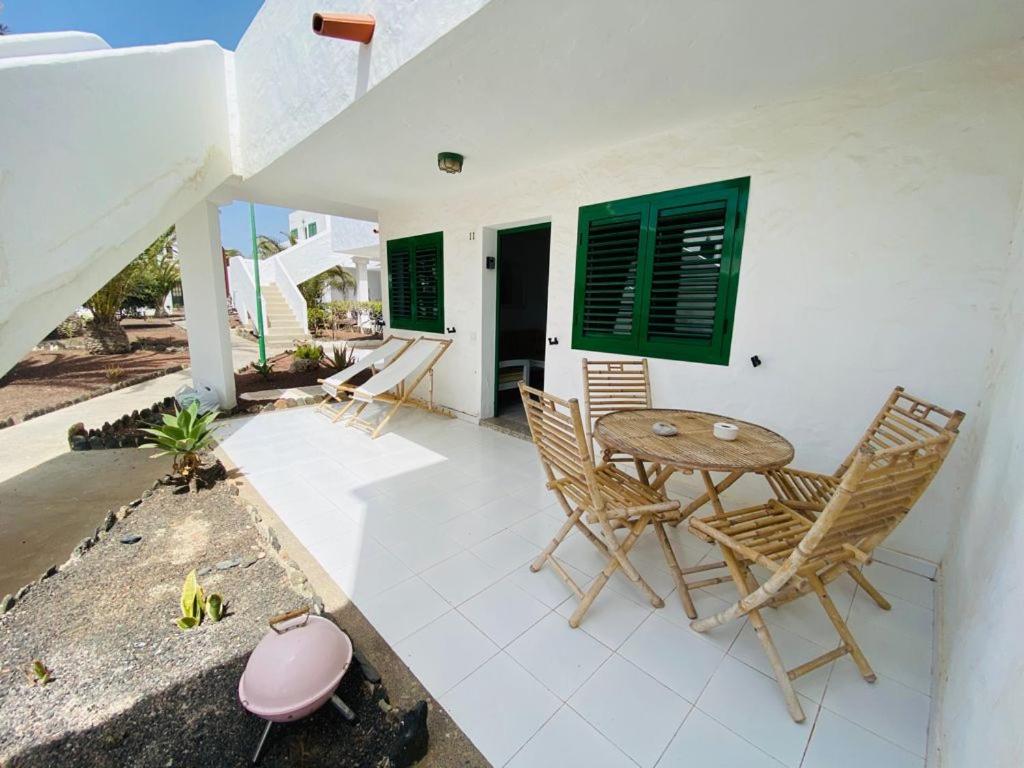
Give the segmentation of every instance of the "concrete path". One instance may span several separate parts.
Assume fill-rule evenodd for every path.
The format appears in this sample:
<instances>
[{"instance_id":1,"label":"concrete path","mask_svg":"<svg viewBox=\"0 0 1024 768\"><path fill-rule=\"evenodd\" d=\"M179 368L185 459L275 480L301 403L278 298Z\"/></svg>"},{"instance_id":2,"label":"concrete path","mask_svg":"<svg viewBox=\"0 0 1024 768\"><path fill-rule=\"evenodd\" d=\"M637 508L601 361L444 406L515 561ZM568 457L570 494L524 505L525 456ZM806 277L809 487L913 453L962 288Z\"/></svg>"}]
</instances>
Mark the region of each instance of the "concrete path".
<instances>
[{"instance_id":1,"label":"concrete path","mask_svg":"<svg viewBox=\"0 0 1024 768\"><path fill-rule=\"evenodd\" d=\"M148 407L155 402L175 393L180 387L192 384L191 371L186 370L169 374L70 406L0 431L0 483L47 462L68 451L67 430L73 423L82 422L89 428L101 426L104 422L112 421L134 410ZM256 343L237 336L232 336L233 359L236 369L248 364L259 355Z\"/></svg>"},{"instance_id":2,"label":"concrete path","mask_svg":"<svg viewBox=\"0 0 1024 768\"><path fill-rule=\"evenodd\" d=\"M67 430L73 423L80 422L91 428L116 419L133 410L149 406L174 392L183 385L191 385L191 374L189 369L169 374L70 406L7 428L0 430L0 484L68 451Z\"/></svg>"}]
</instances>

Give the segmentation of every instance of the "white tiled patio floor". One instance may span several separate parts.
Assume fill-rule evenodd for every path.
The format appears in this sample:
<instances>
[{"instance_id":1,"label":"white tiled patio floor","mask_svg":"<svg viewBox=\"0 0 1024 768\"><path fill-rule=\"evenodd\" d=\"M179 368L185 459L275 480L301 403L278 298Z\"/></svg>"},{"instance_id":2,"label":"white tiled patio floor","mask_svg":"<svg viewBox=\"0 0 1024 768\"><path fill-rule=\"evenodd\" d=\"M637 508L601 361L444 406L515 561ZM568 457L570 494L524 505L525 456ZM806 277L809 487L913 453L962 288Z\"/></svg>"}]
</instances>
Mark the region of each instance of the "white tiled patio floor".
<instances>
[{"instance_id":1,"label":"white tiled patio floor","mask_svg":"<svg viewBox=\"0 0 1024 768\"><path fill-rule=\"evenodd\" d=\"M551 502L532 444L473 425L409 410L396 417L393 431L374 441L305 407L227 422L221 434L223 449L482 752L495 766L784 766L816 768L923 766L928 722L932 628L932 582L879 563L869 568L872 579L889 597L894 610L884 613L845 579L834 584L833 595L879 676L873 686L862 681L848 656L801 679L796 683L808 719L802 726L791 721L752 629L740 621L703 636L690 630L653 535L636 546L634 561L667 605L654 611L621 575L599 597L578 631L566 623L575 601L550 567L533 575L527 566L564 518ZM791 666L836 646L838 639L816 602L803 600L765 615L784 659ZM584 581L603 565L588 542L575 534L558 551ZM680 528L671 534L681 561L689 566L715 553ZM702 616L725 606L732 587L720 585L697 594L697 607Z\"/></svg>"}]
</instances>

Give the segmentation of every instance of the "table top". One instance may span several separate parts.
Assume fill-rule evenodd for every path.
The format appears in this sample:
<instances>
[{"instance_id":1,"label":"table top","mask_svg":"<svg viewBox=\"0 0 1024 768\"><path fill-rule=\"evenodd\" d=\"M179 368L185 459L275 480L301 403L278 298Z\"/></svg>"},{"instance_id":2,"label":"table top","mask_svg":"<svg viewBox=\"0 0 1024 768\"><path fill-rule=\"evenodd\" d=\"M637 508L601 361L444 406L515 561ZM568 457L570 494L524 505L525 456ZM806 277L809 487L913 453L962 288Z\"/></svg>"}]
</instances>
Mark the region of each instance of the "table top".
<instances>
[{"instance_id":1,"label":"table top","mask_svg":"<svg viewBox=\"0 0 1024 768\"><path fill-rule=\"evenodd\" d=\"M594 428L594 437L603 447L632 455L641 460L695 470L748 472L780 468L793 460L794 447L782 436L759 425L711 413L668 409L634 409L613 412L598 418ZM714 437L712 425L720 420L740 427L736 441L726 441ZM654 434L650 426L659 421L675 425L678 435L667 437Z\"/></svg>"}]
</instances>

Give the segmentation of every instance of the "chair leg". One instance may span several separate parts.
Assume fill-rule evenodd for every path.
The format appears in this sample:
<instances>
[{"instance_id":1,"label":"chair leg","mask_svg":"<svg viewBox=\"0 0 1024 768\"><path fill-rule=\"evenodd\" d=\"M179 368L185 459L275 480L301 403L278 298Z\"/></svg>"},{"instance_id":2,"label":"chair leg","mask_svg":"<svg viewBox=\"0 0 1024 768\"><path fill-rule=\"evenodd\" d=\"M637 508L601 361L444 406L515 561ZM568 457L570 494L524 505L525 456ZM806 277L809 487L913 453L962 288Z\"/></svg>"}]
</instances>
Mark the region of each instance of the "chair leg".
<instances>
[{"instance_id":1,"label":"chair leg","mask_svg":"<svg viewBox=\"0 0 1024 768\"><path fill-rule=\"evenodd\" d=\"M774 675L782 691L789 713L795 722L800 723L805 720L805 715L794 689L787 670L776 647L766 624L760 614L759 610L755 609L748 612L751 623L772 667ZM745 598L750 592L748 579L754 579L748 568L740 564L731 550L723 546L721 550L725 561L741 599Z\"/></svg>"},{"instance_id":2,"label":"chair leg","mask_svg":"<svg viewBox=\"0 0 1024 768\"><path fill-rule=\"evenodd\" d=\"M654 522L653 525L665 558L673 577L685 612L688 618L697 619L697 614L687 585L662 522Z\"/></svg>"},{"instance_id":3,"label":"chair leg","mask_svg":"<svg viewBox=\"0 0 1024 768\"><path fill-rule=\"evenodd\" d=\"M346 404L334 415L332 419L332 423L335 423L340 420L355 403L356 401L350 398L347 404Z\"/></svg>"},{"instance_id":4,"label":"chair leg","mask_svg":"<svg viewBox=\"0 0 1024 768\"><path fill-rule=\"evenodd\" d=\"M874 601L882 610L891 610L891 605L887 599L875 588L859 569L851 566L846 570L853 579Z\"/></svg>"},{"instance_id":5,"label":"chair leg","mask_svg":"<svg viewBox=\"0 0 1024 768\"><path fill-rule=\"evenodd\" d=\"M621 566L620 559L609 550L609 562L590 586L569 620L570 627L578 628L586 612L612 576ZM627 537L618 548L620 557L624 560L647 524L646 520L642 518L634 522ZM638 580L634 582L638 584L648 597L653 606L657 608L663 607L664 603L638 573Z\"/></svg>"},{"instance_id":6,"label":"chair leg","mask_svg":"<svg viewBox=\"0 0 1024 768\"><path fill-rule=\"evenodd\" d=\"M555 550L561 543L571 530L575 527L583 512L583 508L578 508L570 514L566 513L568 518L546 547L531 565L529 569L533 572L539 572L546 561L551 558Z\"/></svg>"},{"instance_id":7,"label":"chair leg","mask_svg":"<svg viewBox=\"0 0 1024 768\"><path fill-rule=\"evenodd\" d=\"M620 544L611 526L605 521L603 528L606 538L612 540L605 542L609 552L630 580L642 589L652 606L656 608L664 608L664 600L653 590L628 558L628 553L650 521L648 517L641 517L630 525L630 531L627 535L625 540ZM614 570L609 575L613 574Z\"/></svg>"},{"instance_id":8,"label":"chair leg","mask_svg":"<svg viewBox=\"0 0 1024 768\"><path fill-rule=\"evenodd\" d=\"M867 682L875 682L876 676L848 627L836 608L823 583L817 576L807 576L808 580L847 650L853 658L862 676Z\"/></svg>"}]
</instances>

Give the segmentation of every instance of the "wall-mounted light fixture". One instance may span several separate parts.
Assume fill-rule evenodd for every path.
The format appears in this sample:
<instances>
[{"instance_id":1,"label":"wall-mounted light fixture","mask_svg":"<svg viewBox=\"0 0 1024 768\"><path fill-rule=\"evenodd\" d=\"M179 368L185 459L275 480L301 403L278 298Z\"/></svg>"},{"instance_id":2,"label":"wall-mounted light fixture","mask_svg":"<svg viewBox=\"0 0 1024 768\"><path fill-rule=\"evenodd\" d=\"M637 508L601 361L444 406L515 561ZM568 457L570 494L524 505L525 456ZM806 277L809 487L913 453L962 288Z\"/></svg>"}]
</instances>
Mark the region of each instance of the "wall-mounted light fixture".
<instances>
[{"instance_id":1,"label":"wall-mounted light fixture","mask_svg":"<svg viewBox=\"0 0 1024 768\"><path fill-rule=\"evenodd\" d=\"M438 167L441 171L452 174L460 173L462 170L464 158L461 154L450 152L440 152L437 157Z\"/></svg>"}]
</instances>

